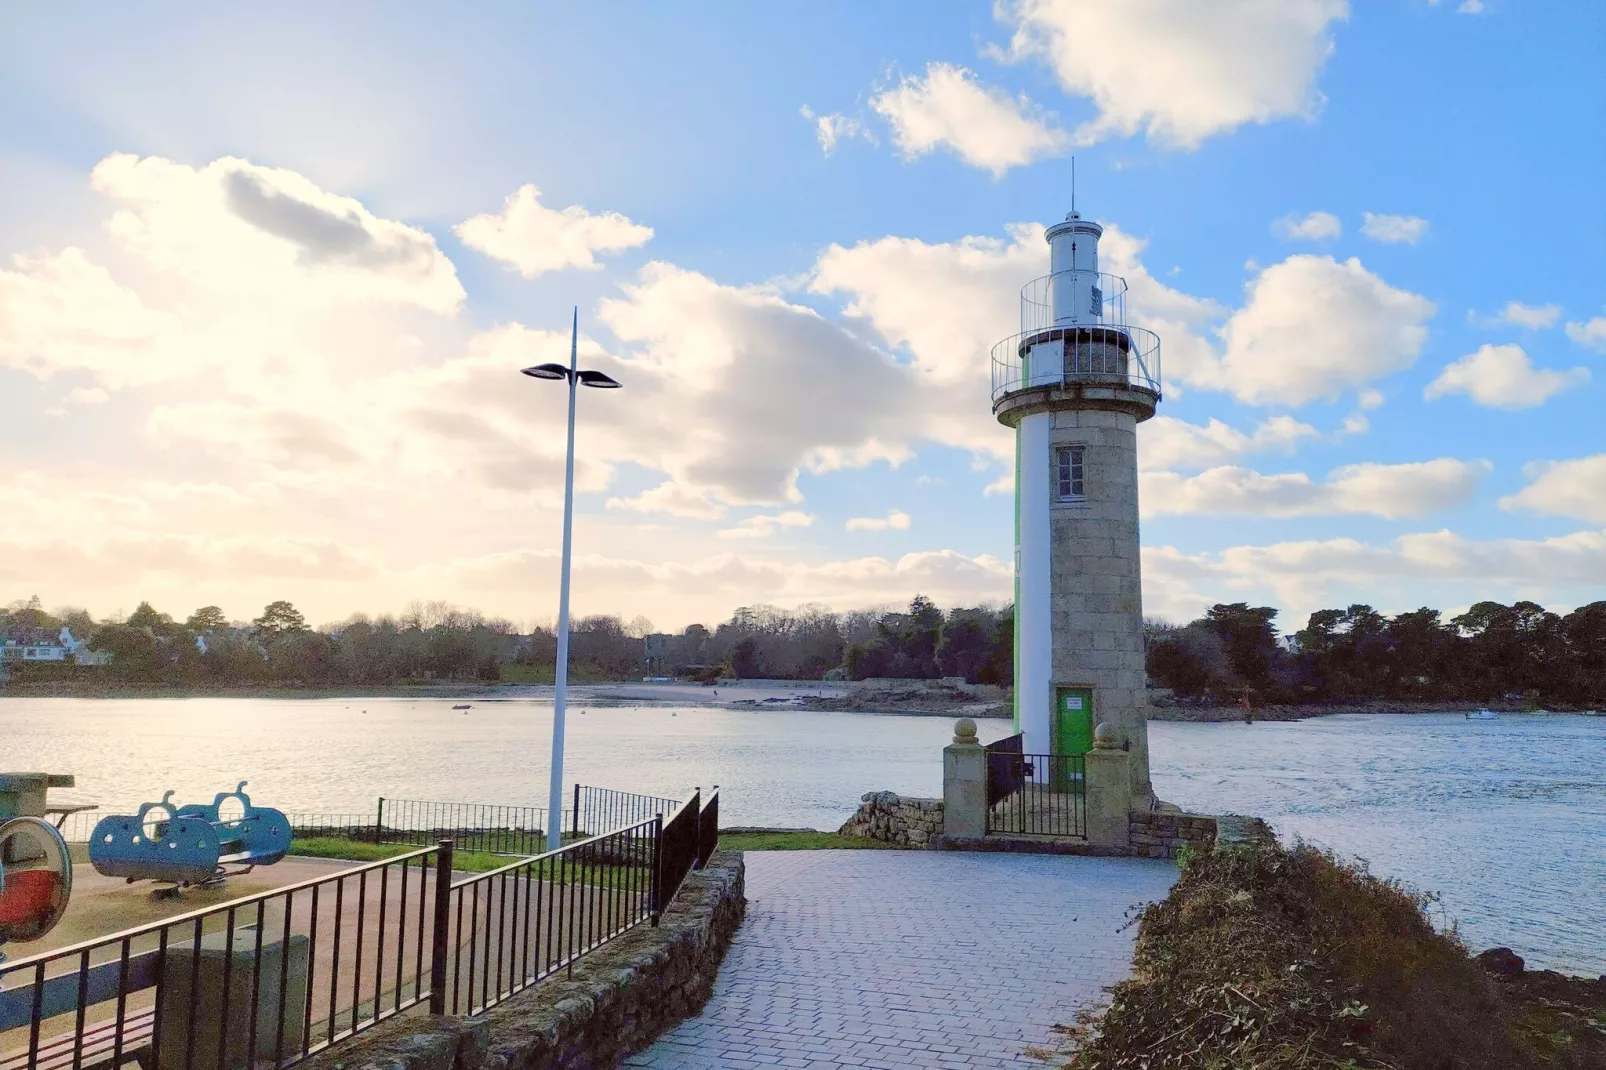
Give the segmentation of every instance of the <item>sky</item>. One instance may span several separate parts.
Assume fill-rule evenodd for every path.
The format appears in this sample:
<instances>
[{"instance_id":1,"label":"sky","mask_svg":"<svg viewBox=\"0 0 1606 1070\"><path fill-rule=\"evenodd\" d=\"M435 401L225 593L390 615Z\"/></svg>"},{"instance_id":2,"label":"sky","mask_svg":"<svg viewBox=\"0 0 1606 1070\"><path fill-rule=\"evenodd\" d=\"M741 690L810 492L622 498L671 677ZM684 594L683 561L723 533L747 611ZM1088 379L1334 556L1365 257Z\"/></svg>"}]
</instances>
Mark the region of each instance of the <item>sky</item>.
<instances>
[{"instance_id":1,"label":"sky","mask_svg":"<svg viewBox=\"0 0 1606 1070\"><path fill-rule=\"evenodd\" d=\"M1363 602L1388 612L1530 598L1559 611L1606 597L1606 109L1598 71L1606 21L1596 4L1499 0L955 1L940 4L236 5L4 5L0 18L0 603L30 596L111 616L147 599L178 617L208 603L243 621L283 597L320 623L440 599L526 623L555 617L562 507L565 391L517 369L568 356L570 318L578 309L580 362L625 384L579 396L573 610L647 617L661 630L721 620L737 605L872 607L926 594L942 605L1001 604L1011 596L1011 436L989 409L990 347L1019 329L1019 288L1049 269L1043 226L1076 209L1105 225L1101 267L1128 280L1128 319L1161 335L1165 398L1139 435L1145 613L1184 622L1219 600L1274 605L1291 631L1314 609Z\"/></svg>"}]
</instances>

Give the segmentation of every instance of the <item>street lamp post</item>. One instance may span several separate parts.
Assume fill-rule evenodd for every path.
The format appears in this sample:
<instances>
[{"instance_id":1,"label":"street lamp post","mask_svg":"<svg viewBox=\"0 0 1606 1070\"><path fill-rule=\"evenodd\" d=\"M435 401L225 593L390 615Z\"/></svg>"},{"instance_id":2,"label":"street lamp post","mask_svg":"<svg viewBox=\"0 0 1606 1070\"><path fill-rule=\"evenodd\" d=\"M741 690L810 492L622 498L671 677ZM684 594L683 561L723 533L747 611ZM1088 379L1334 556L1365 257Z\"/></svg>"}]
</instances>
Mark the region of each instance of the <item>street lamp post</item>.
<instances>
[{"instance_id":1,"label":"street lamp post","mask_svg":"<svg viewBox=\"0 0 1606 1070\"><path fill-rule=\"evenodd\" d=\"M568 386L568 410L564 505L555 680L554 713L548 812L547 849L554 852L561 846L562 822L564 741L568 668L570 575L571 570L574 456L577 387L617 388L623 385L602 372L577 369L577 336L578 308L574 312L571 337L571 359L568 367L553 362L521 369L523 374L540 379L565 380Z\"/></svg>"}]
</instances>

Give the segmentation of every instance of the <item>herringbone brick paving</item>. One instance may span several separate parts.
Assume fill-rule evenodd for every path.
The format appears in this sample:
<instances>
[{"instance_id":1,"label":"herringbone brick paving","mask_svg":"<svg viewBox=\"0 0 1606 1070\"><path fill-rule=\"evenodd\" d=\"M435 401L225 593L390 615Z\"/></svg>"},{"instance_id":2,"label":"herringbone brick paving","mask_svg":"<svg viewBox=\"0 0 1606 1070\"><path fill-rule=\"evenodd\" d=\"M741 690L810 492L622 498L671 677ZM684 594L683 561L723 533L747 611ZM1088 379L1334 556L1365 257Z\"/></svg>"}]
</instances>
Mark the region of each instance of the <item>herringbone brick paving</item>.
<instances>
[{"instance_id":1,"label":"herringbone brick paving","mask_svg":"<svg viewBox=\"0 0 1606 1070\"><path fill-rule=\"evenodd\" d=\"M780 1066L800 1070L973 1070L1041 1065L1023 1054L1028 1046L1052 1043L1050 1027L1103 998L1103 988L1128 974L1133 934L1121 931L1129 908L1164 896L1176 875L1171 863L1133 859L911 851L748 852L746 878L750 909L721 969L712 998L699 1016L684 1022L624 1066L657 1070L737 1070Z\"/></svg>"}]
</instances>

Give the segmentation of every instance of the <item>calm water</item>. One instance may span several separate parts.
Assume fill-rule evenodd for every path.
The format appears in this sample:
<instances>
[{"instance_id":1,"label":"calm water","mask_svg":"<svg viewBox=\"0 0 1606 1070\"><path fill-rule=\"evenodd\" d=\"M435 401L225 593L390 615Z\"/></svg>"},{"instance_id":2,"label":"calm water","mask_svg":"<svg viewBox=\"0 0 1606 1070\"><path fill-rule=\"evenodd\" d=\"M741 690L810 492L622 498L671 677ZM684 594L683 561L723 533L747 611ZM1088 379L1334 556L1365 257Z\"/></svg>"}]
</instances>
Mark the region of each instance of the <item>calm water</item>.
<instances>
[{"instance_id":1,"label":"calm water","mask_svg":"<svg viewBox=\"0 0 1606 1070\"><path fill-rule=\"evenodd\" d=\"M1473 948L1510 944L1535 964L1591 973L1606 972L1606 718L1513 716L1490 722L1426 715L1334 717L1296 723L1150 725L1156 791L1187 808L1262 815L1280 829L1368 860L1375 871L1442 893L1445 916L1456 919ZM477 701L468 713L450 711L451 700L325 699L88 700L0 698L0 770L71 772L79 779L73 794L121 813L172 788L179 802L202 801L246 778L255 800L290 811L371 813L377 796L544 805L551 704L533 700ZM937 796L941 790L940 749L951 737L948 719L762 710L574 706L569 721L567 780L673 796L696 784L721 784L725 823L835 828L868 789ZM1008 722L982 721L983 742L1008 734Z\"/></svg>"}]
</instances>

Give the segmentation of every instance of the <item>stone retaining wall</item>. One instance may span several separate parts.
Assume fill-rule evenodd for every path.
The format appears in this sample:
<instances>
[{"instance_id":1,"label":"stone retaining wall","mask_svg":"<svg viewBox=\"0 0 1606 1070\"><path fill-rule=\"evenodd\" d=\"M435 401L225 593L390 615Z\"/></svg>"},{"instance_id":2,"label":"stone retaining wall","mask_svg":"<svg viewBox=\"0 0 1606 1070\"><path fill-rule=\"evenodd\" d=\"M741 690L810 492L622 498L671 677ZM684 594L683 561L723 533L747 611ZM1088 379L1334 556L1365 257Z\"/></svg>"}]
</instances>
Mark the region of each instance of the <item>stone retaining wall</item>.
<instances>
[{"instance_id":1,"label":"stone retaining wall","mask_svg":"<svg viewBox=\"0 0 1606 1070\"><path fill-rule=\"evenodd\" d=\"M838 835L870 838L903 846L927 848L933 838L942 834L944 804L941 799L902 797L890 791L868 793L862 796L859 811L838 830Z\"/></svg>"},{"instance_id":2,"label":"stone retaining wall","mask_svg":"<svg viewBox=\"0 0 1606 1070\"><path fill-rule=\"evenodd\" d=\"M642 925L579 961L570 976L560 973L477 1017L410 1017L397 1019L306 1061L309 1070L614 1070L626 1056L646 1048L662 1032L698 1011L707 1000L724 954L745 913L743 857L739 852L718 852L703 870L691 873L657 927Z\"/></svg>"},{"instance_id":3,"label":"stone retaining wall","mask_svg":"<svg viewBox=\"0 0 1606 1070\"><path fill-rule=\"evenodd\" d=\"M1176 858L1184 844L1208 851L1214 844L1217 834L1217 819L1209 816L1162 810L1148 813L1131 813L1129 820L1130 852L1133 856L1159 858Z\"/></svg>"}]
</instances>

